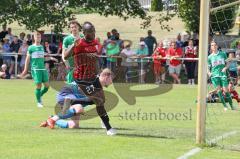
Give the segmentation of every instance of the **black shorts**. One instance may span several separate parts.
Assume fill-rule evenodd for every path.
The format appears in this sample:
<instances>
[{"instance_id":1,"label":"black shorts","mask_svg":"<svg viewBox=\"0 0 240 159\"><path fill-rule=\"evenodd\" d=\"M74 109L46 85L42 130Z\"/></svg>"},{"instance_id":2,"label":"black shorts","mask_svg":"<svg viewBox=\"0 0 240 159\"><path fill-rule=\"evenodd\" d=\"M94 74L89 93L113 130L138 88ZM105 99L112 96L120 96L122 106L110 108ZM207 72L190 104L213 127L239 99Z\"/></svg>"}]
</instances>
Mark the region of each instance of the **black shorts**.
<instances>
[{"instance_id":1,"label":"black shorts","mask_svg":"<svg viewBox=\"0 0 240 159\"><path fill-rule=\"evenodd\" d=\"M237 78L238 77L237 72L238 71L229 71L229 73L230 77L235 78Z\"/></svg>"},{"instance_id":2,"label":"black shorts","mask_svg":"<svg viewBox=\"0 0 240 159\"><path fill-rule=\"evenodd\" d=\"M86 96L91 96L91 95L95 94L96 91L102 90L102 86L101 85L98 76L97 78L86 80L82 80L74 79L74 80L78 85Z\"/></svg>"}]
</instances>

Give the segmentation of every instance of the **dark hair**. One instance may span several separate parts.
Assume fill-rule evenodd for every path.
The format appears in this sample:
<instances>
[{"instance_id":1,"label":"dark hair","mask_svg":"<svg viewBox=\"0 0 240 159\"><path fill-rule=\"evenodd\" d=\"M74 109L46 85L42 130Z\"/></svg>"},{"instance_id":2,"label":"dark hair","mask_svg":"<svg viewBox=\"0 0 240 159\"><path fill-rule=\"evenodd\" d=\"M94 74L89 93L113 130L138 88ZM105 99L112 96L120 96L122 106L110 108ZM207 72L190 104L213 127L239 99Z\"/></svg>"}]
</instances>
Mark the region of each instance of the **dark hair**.
<instances>
[{"instance_id":1,"label":"dark hair","mask_svg":"<svg viewBox=\"0 0 240 159\"><path fill-rule=\"evenodd\" d=\"M87 30L93 29L94 31L95 29L94 25L90 22L86 21L86 23L85 21L82 27L83 31L83 32Z\"/></svg>"},{"instance_id":2,"label":"dark hair","mask_svg":"<svg viewBox=\"0 0 240 159\"><path fill-rule=\"evenodd\" d=\"M110 31L112 32L118 32L117 29L116 30L115 28Z\"/></svg>"},{"instance_id":3,"label":"dark hair","mask_svg":"<svg viewBox=\"0 0 240 159\"><path fill-rule=\"evenodd\" d=\"M70 28L70 25L75 24L79 27L79 31L81 31L82 27L78 21L76 20L71 20L69 23L68 27Z\"/></svg>"}]
</instances>

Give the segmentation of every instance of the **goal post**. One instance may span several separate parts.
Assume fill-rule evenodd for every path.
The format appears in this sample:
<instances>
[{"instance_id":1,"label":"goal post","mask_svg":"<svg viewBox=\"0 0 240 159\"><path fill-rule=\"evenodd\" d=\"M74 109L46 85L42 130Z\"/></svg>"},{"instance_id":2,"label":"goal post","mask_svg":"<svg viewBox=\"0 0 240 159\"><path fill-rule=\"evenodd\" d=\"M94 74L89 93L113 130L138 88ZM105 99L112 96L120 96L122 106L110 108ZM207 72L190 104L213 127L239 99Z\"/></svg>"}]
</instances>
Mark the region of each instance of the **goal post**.
<instances>
[{"instance_id":1,"label":"goal post","mask_svg":"<svg viewBox=\"0 0 240 159\"><path fill-rule=\"evenodd\" d=\"M196 144L204 144L205 142L205 133L206 125L205 127L206 117L206 106L207 84L207 62L208 52L207 54L208 46L209 26L209 18L210 12L209 8L210 0L201 0L200 11L200 18L199 39L199 52L200 52L199 56L199 60L198 81L198 88L197 109L196 138Z\"/></svg>"},{"instance_id":2,"label":"goal post","mask_svg":"<svg viewBox=\"0 0 240 159\"><path fill-rule=\"evenodd\" d=\"M211 0L201 0L200 11L200 16L199 37L199 53L200 51L199 58L198 79L198 87L197 108L196 129L196 144L200 144L201 145L206 143L206 109L207 105L206 101L207 91L207 69L208 65L207 62L208 52L209 26L209 19L210 13L213 13L226 8L238 5L240 5L240 0L235 1L215 8L210 9L210 4Z\"/></svg>"}]
</instances>

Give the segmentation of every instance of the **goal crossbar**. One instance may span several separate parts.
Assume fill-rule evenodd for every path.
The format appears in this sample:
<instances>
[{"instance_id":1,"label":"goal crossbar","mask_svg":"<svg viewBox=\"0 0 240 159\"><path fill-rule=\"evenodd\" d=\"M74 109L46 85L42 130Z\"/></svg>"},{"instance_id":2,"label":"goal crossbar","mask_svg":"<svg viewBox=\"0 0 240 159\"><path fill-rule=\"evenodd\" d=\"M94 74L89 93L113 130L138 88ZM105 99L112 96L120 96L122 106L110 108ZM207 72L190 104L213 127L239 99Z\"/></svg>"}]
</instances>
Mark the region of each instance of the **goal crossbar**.
<instances>
[{"instance_id":1,"label":"goal crossbar","mask_svg":"<svg viewBox=\"0 0 240 159\"><path fill-rule=\"evenodd\" d=\"M227 4L220 6L210 9L210 12L213 13L218 11L219 10L223 9L237 5L240 5L240 0L237 0L237 1Z\"/></svg>"}]
</instances>

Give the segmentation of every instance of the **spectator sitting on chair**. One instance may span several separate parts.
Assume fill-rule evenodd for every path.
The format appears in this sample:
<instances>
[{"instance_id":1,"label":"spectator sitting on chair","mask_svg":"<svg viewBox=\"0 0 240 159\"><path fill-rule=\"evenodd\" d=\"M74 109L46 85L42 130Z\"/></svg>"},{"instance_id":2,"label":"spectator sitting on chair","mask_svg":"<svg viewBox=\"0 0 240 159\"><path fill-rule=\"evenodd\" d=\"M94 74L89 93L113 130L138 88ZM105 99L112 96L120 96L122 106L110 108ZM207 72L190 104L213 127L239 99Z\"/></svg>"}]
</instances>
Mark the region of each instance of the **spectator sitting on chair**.
<instances>
[{"instance_id":1,"label":"spectator sitting on chair","mask_svg":"<svg viewBox=\"0 0 240 159\"><path fill-rule=\"evenodd\" d=\"M168 48L167 56L170 58L169 71L170 76L173 78L175 84L176 83L181 84L181 80L179 79L181 68L181 60L177 60L176 58L178 58L182 57L182 50L181 48L177 48L176 46L176 42L174 41L172 41L169 50Z\"/></svg>"},{"instance_id":2,"label":"spectator sitting on chair","mask_svg":"<svg viewBox=\"0 0 240 159\"><path fill-rule=\"evenodd\" d=\"M8 71L7 66L8 65L4 64L1 66L0 77L0 78L5 79L10 79L10 75Z\"/></svg>"}]
</instances>

